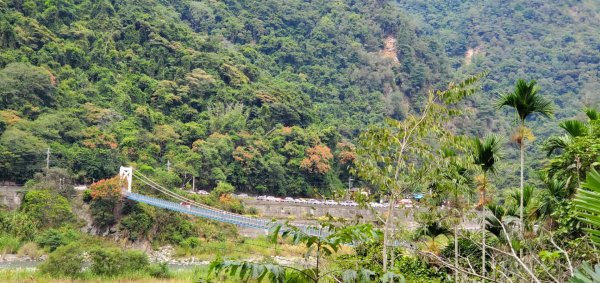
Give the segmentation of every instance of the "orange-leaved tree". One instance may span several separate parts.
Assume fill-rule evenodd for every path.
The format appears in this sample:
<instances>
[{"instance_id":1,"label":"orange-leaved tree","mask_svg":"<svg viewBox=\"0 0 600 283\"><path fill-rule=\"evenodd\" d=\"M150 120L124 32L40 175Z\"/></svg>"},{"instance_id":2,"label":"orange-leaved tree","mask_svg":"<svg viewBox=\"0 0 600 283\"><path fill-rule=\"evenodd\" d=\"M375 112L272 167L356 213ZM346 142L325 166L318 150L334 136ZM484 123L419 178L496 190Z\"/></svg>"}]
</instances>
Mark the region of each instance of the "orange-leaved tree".
<instances>
[{"instance_id":1,"label":"orange-leaved tree","mask_svg":"<svg viewBox=\"0 0 600 283\"><path fill-rule=\"evenodd\" d=\"M333 157L330 148L324 145L317 145L306 149L307 157L302 160L299 167L311 173L315 173L322 174L327 173L331 168L330 161Z\"/></svg>"},{"instance_id":2,"label":"orange-leaved tree","mask_svg":"<svg viewBox=\"0 0 600 283\"><path fill-rule=\"evenodd\" d=\"M116 214L117 216L119 213L120 205L118 205L122 195L122 189L126 182L117 176L109 179L103 179L91 185L91 193L92 201L90 205L94 222L99 227L109 227L117 222Z\"/></svg>"},{"instance_id":3,"label":"orange-leaved tree","mask_svg":"<svg viewBox=\"0 0 600 283\"><path fill-rule=\"evenodd\" d=\"M337 157L339 160L341 164L352 164L356 158L356 148L352 143L348 142L339 142L336 146L338 150Z\"/></svg>"},{"instance_id":4,"label":"orange-leaved tree","mask_svg":"<svg viewBox=\"0 0 600 283\"><path fill-rule=\"evenodd\" d=\"M115 177L101 180L92 184L90 188L91 192L92 199L96 200L101 199L116 199L120 198L122 193L122 189L126 182L118 176Z\"/></svg>"}]
</instances>

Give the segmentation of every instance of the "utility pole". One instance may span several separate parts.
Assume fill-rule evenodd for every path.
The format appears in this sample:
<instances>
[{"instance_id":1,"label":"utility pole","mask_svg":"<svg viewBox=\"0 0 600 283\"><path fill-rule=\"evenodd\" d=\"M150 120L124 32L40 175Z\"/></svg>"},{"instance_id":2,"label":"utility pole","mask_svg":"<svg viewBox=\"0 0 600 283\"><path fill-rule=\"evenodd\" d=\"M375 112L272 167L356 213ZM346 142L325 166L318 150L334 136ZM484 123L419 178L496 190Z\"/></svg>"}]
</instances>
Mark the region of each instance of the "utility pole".
<instances>
[{"instance_id":1,"label":"utility pole","mask_svg":"<svg viewBox=\"0 0 600 283\"><path fill-rule=\"evenodd\" d=\"M350 193L352 188L352 181L355 179L353 179L350 177L349 176L348 183L348 190L347 194L348 198L350 197Z\"/></svg>"},{"instance_id":2,"label":"utility pole","mask_svg":"<svg viewBox=\"0 0 600 283\"><path fill-rule=\"evenodd\" d=\"M50 161L50 148L47 148L46 157L46 171L50 170L49 169Z\"/></svg>"},{"instance_id":3,"label":"utility pole","mask_svg":"<svg viewBox=\"0 0 600 283\"><path fill-rule=\"evenodd\" d=\"M167 162L167 171L170 172L170 166L171 164L169 159Z\"/></svg>"},{"instance_id":4,"label":"utility pole","mask_svg":"<svg viewBox=\"0 0 600 283\"><path fill-rule=\"evenodd\" d=\"M195 177L196 176L192 175L192 191L196 192L195 191Z\"/></svg>"}]
</instances>

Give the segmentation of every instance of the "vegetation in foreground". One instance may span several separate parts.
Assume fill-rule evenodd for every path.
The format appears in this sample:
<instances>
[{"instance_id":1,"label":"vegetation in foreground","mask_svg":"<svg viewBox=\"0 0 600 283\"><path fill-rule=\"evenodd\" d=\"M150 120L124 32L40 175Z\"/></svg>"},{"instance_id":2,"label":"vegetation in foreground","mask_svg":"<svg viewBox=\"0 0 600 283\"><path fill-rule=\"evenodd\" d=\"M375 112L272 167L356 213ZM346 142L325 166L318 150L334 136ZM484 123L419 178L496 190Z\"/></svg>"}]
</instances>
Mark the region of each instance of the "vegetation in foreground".
<instances>
[{"instance_id":1,"label":"vegetation in foreground","mask_svg":"<svg viewBox=\"0 0 600 283\"><path fill-rule=\"evenodd\" d=\"M428 101L420 112L401 121L389 119L386 126L370 128L360 136L354 173L373 183L392 203L415 186L429 192L421 204L428 209L414 212L420 227L414 231L403 228L393 212L394 206L380 216L382 228L378 229L363 225L345 226L328 225L330 234L324 238L305 235L294 229L284 231L283 235L307 247L307 256L315 257L316 263L307 267L228 261L213 261L211 273L236 275L240 280L268 278L271 282L463 282L475 280L486 282L596 282L600 279L597 248L600 244L600 223L597 216L599 210L600 176L596 169L600 164L600 113L592 108L585 109L586 120L569 120L561 122L559 126L569 134L546 139L543 148L551 158L540 171L541 187L524 181L520 188L496 190L489 176L498 173L498 166L503 160L504 139L492 133L483 139L459 135L448 127L447 121L459 118L464 113L460 106L462 99L475 93L478 76L450 86L445 91L431 91ZM518 81L514 92L499 97L498 107L510 106L516 109L518 126L511 140L521 149L521 166L525 154L524 143L533 138L533 130L526 127L524 120L534 112L552 116L553 106L539 94L535 82ZM478 218L481 228L474 231L458 227L465 218ZM352 252L342 256L335 252L343 244L352 246ZM478 192L479 202L470 202L470 195ZM596 264L596 271L589 266Z\"/></svg>"}]
</instances>

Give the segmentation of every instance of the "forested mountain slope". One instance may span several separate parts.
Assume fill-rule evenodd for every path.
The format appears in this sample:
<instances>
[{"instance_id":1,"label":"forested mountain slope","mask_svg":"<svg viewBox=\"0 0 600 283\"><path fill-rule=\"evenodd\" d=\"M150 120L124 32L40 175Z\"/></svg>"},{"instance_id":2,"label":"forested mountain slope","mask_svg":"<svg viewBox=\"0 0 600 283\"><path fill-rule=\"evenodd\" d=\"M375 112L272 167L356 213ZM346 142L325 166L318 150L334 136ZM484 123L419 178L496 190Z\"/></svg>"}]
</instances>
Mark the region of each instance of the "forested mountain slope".
<instances>
[{"instance_id":1,"label":"forested mountain slope","mask_svg":"<svg viewBox=\"0 0 600 283\"><path fill-rule=\"evenodd\" d=\"M578 115L583 106L597 105L600 101L599 87L600 47L600 2L587 0L581 1L524 1L520 0L500 1L429 1L397 0L398 5L418 16L422 20L417 26L427 33L439 39L450 59L452 65L457 74L472 73L488 70L490 74L483 83L485 92L492 95L511 90L517 78L534 79L539 83L542 93L553 99L558 108L556 115L559 119ZM487 121L487 126L494 128L495 115L489 115L492 110L484 95L478 105L483 108L482 113Z\"/></svg>"},{"instance_id":2,"label":"forested mountain slope","mask_svg":"<svg viewBox=\"0 0 600 283\"><path fill-rule=\"evenodd\" d=\"M498 132L510 138L516 126L514 113L508 110L498 111L494 102L500 93L511 92L517 78L537 81L542 95L552 100L556 106L555 120L533 118L529 123L536 138L529 154L535 155L526 173L529 179L537 179L536 172L545 161L545 154L538 149L548 136L556 133L560 119L571 118L586 120L581 111L582 107L598 107L600 100L600 3L596 1L520 0L500 1L475 0L469 1L434 1L398 0L397 5L416 17L415 26L426 35L436 37L446 53L454 75L460 76L489 70L489 74L483 81L483 94L474 97L472 102L473 114L470 120L457 123L456 127L475 135L481 135L489 131ZM500 181L507 185L517 186L518 169L509 165ZM508 159L517 159L516 146L509 152Z\"/></svg>"},{"instance_id":3,"label":"forested mountain slope","mask_svg":"<svg viewBox=\"0 0 600 283\"><path fill-rule=\"evenodd\" d=\"M50 166L68 169L78 181L96 180L114 175L120 165L130 163L143 171L152 172L174 187L189 184L192 176L197 176L198 187L211 188L219 181L227 181L239 189L280 194L307 194L314 189L327 194L326 188L343 186L341 182L347 178L346 166L352 159L350 139L366 124L379 122L386 114L400 119L429 87L444 80L448 75L443 46L416 29L409 18L395 4L381 1L284 1L204 1L0 0L0 179L23 182L45 167L46 149L51 148ZM172 175L166 172L167 162L170 166Z\"/></svg>"}]
</instances>

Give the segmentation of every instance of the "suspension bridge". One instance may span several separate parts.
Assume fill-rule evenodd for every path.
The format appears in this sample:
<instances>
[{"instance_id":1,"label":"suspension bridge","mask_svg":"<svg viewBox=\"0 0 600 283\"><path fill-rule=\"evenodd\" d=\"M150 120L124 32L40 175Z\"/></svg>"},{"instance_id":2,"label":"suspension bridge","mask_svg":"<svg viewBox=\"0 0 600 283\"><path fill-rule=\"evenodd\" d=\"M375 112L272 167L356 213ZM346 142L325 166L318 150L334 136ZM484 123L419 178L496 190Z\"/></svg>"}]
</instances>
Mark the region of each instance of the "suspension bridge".
<instances>
[{"instance_id":1,"label":"suspension bridge","mask_svg":"<svg viewBox=\"0 0 600 283\"><path fill-rule=\"evenodd\" d=\"M134 171L132 167L121 167L119 174L120 178L126 181L123 194L128 199L134 201L169 210L187 214L224 223L228 223L242 227L261 229L266 231L270 230L279 225L283 226L279 231L284 231L291 228L282 222L268 220L250 217L222 210L200 203L176 193L166 188L139 172ZM132 186L133 178L153 189L180 202L180 203L159 198L144 195L132 192ZM290 224L306 234L312 236L317 236L322 237L327 236L328 232L320 227L299 224Z\"/></svg>"}]
</instances>

